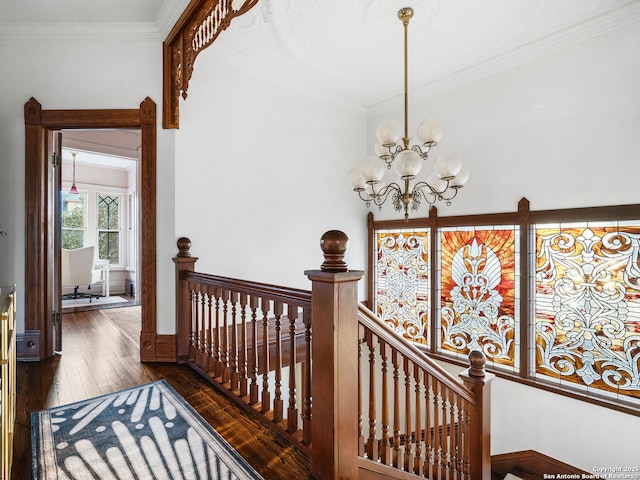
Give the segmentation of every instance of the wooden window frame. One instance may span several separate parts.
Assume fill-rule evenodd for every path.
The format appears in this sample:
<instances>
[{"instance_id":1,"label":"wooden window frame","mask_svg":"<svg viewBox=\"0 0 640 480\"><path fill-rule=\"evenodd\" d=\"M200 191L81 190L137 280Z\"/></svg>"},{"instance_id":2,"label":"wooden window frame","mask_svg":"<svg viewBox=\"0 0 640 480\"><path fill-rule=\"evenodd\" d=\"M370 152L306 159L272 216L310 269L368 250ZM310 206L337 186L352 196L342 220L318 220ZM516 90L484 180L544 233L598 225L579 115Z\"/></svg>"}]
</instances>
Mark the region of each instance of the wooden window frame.
<instances>
[{"instance_id":1,"label":"wooden window frame","mask_svg":"<svg viewBox=\"0 0 640 480\"><path fill-rule=\"evenodd\" d=\"M436 207L431 207L428 217L405 220L374 220L373 213L368 214L367 224L368 228L367 245L368 256L367 297L370 303L374 298L374 277L376 246L376 231L381 230L430 228L429 270L431 278L436 280L438 267L434 246L438 240L439 229L445 227L505 225L517 225L520 230L519 260L520 266L520 299L519 316L521 324L518 341L520 342L517 374L487 365L487 369L499 377L633 415L640 416L640 403L620 399L616 400L593 391L586 393L565 384L561 385L537 378L530 370L534 364L530 356L535 340L530 333L531 322L535 312L530 312L532 266L530 258L532 247L535 251L535 245L531 245L532 227L538 224L636 220L640 221L640 204L531 211L529 201L525 197L519 201L517 211L502 213L440 217ZM456 359L449 355L438 351L436 316L440 308L436 281L431 281L430 286L430 332L429 347L415 344L433 358L463 367L467 367L467 362Z\"/></svg>"}]
</instances>

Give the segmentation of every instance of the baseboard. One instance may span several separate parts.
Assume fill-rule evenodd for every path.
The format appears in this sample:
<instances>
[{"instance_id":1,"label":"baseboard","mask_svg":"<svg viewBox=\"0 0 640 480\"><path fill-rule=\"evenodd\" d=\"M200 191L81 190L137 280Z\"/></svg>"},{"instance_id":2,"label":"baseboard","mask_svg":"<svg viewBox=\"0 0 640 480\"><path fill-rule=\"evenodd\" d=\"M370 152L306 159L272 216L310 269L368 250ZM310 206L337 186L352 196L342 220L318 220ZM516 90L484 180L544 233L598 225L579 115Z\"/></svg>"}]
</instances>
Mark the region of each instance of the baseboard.
<instances>
[{"instance_id":1,"label":"baseboard","mask_svg":"<svg viewBox=\"0 0 640 480\"><path fill-rule=\"evenodd\" d=\"M23 333L16 333L16 357L17 361L31 362L32 361L40 361L40 330L27 330Z\"/></svg>"},{"instance_id":2,"label":"baseboard","mask_svg":"<svg viewBox=\"0 0 640 480\"><path fill-rule=\"evenodd\" d=\"M533 450L521 451L495 455L491 456L491 465L492 473L502 478L517 469L520 469L526 472L543 478L545 474L555 476L559 474L588 475L594 472L586 472L553 458ZM587 477L578 477L581 478L589 478Z\"/></svg>"},{"instance_id":3,"label":"baseboard","mask_svg":"<svg viewBox=\"0 0 640 480\"><path fill-rule=\"evenodd\" d=\"M176 338L174 334L169 334L141 333L140 338L140 358L142 362L176 362L177 357L176 342Z\"/></svg>"}]
</instances>

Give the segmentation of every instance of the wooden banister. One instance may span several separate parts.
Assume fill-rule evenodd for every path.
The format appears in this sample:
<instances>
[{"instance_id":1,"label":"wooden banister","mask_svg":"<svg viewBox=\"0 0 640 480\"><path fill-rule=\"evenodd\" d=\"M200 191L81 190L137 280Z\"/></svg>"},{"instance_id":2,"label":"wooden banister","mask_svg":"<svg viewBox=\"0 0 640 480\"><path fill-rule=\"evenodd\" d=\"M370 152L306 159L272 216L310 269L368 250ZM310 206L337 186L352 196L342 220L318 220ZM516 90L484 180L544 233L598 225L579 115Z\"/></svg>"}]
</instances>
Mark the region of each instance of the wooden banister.
<instances>
[{"instance_id":1,"label":"wooden banister","mask_svg":"<svg viewBox=\"0 0 640 480\"><path fill-rule=\"evenodd\" d=\"M358 312L360 342L364 351L358 355L362 359L368 355L368 366L360 365L360 383L358 391L367 398L358 404L369 408L368 413L360 411L357 415L369 418L366 445L360 449L359 472L361 478L379 478L383 475L394 478L409 478L415 475L432 479L458 479L482 480L490 478L490 382L493 376L484 371L484 354L474 351L470 356L470 368L460 374L461 382L422 352L380 321L369 309L360 304ZM366 434L360 421L360 439Z\"/></svg>"},{"instance_id":2,"label":"wooden banister","mask_svg":"<svg viewBox=\"0 0 640 480\"><path fill-rule=\"evenodd\" d=\"M319 270L304 271L312 283L312 290L308 291L194 272L196 258L190 255L190 241L182 237L178 242L179 253L174 259L176 270L176 326L179 357L247 410L282 433L311 455L311 469L316 479L414 478L479 480L490 478L489 435L490 383L492 376L484 371L484 356L479 352L471 352L469 369L456 378L382 322L357 300L357 286L364 272L348 270L344 257L348 240L343 232L329 231L321 239L324 261Z\"/></svg>"}]
</instances>

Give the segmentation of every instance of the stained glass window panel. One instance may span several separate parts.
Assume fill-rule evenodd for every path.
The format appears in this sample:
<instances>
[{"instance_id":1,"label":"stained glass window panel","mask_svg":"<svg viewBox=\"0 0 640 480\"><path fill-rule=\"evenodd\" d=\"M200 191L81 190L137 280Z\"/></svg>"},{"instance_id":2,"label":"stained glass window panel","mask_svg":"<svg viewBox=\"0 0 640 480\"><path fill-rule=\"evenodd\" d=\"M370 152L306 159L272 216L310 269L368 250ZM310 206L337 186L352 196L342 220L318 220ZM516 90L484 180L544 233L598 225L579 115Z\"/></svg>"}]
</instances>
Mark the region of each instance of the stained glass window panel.
<instances>
[{"instance_id":1,"label":"stained glass window panel","mask_svg":"<svg viewBox=\"0 0 640 480\"><path fill-rule=\"evenodd\" d=\"M640 398L640 224L635 223L593 223L577 225L536 225L535 325L536 343L536 374L560 382L568 382L585 389L596 389L604 393Z\"/></svg>"},{"instance_id":2,"label":"stained glass window panel","mask_svg":"<svg viewBox=\"0 0 640 480\"><path fill-rule=\"evenodd\" d=\"M459 227L439 230L440 294L441 305L439 326L441 350L466 357L471 350L480 350L494 366L513 369L518 367L519 266L517 261L519 233L516 226L493 226L489 227Z\"/></svg>"},{"instance_id":3,"label":"stained glass window panel","mask_svg":"<svg viewBox=\"0 0 640 480\"><path fill-rule=\"evenodd\" d=\"M428 346L429 342L429 290L428 229L420 230L410 230L388 230L375 232L376 240L376 252L374 282L375 310L379 317L388 325L410 341Z\"/></svg>"}]
</instances>

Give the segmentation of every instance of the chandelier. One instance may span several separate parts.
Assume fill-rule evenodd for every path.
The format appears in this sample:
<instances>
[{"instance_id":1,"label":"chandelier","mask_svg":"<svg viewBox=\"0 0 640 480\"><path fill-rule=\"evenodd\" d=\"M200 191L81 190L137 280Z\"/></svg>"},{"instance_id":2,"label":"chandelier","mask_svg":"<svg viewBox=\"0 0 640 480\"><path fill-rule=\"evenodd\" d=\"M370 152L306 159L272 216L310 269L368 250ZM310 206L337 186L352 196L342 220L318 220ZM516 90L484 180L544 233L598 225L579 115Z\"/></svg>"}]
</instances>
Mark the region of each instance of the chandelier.
<instances>
[{"instance_id":1,"label":"chandelier","mask_svg":"<svg viewBox=\"0 0 640 480\"><path fill-rule=\"evenodd\" d=\"M404 211L405 220L409 218L408 209L417 211L424 201L430 206L439 201L445 201L448 206L469 178L469 170L452 152L440 151L433 164L433 169L423 181L417 181L410 189L410 184L422 170L423 164L428 158L431 149L437 145L442 136L443 129L435 119L427 119L420 123L414 138L408 137L408 24L413 15L413 9L409 7L400 9L397 15L404 25L404 136L400 138L400 126L396 121L388 120L381 123L376 130L377 143L375 149L376 156L368 157L364 164L351 170L349 174L349 180L353 189L369 208L372 202L380 208L390 197L396 211ZM386 170L392 168L400 178L400 183L393 182L386 185L381 185Z\"/></svg>"},{"instance_id":2,"label":"chandelier","mask_svg":"<svg viewBox=\"0 0 640 480\"><path fill-rule=\"evenodd\" d=\"M75 180L76 164L76 158L77 152L71 152L71 154L73 158L73 178L72 185L69 191L70 194L76 194L79 192L78 191Z\"/></svg>"}]
</instances>

